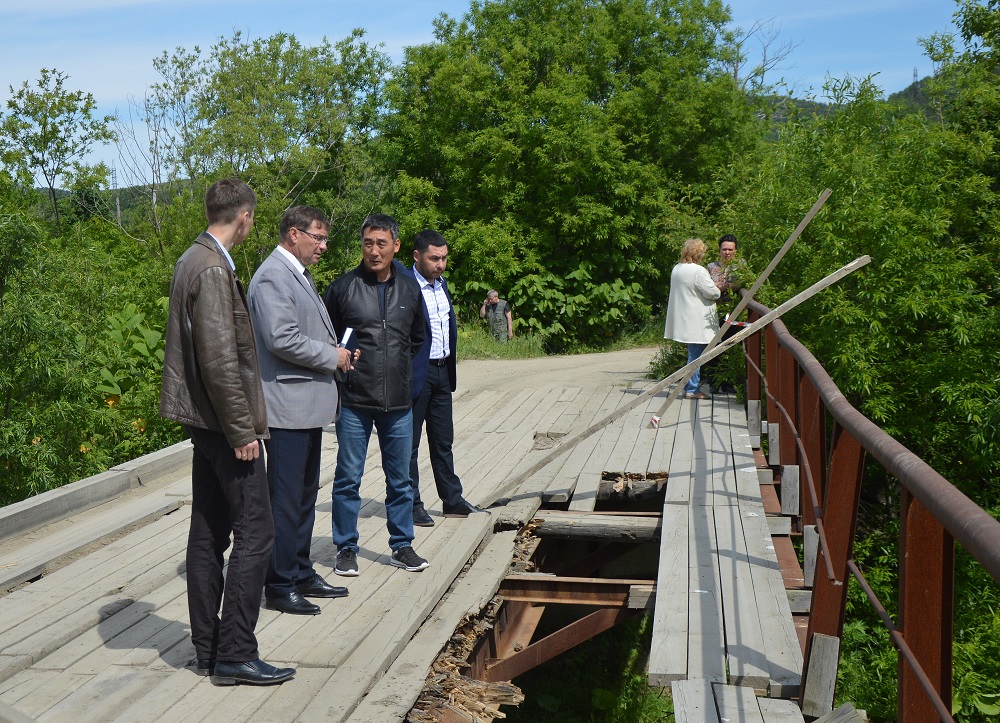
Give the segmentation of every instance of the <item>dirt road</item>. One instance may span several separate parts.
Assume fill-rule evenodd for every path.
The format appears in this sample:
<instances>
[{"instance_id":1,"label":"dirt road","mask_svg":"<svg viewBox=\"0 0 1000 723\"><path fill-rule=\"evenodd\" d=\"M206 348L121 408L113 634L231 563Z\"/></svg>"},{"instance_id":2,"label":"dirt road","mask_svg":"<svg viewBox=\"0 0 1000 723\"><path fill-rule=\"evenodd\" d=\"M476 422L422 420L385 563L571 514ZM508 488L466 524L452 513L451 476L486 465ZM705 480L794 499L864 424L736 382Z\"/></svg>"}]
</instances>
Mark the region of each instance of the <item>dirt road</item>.
<instances>
[{"instance_id":1,"label":"dirt road","mask_svg":"<svg viewBox=\"0 0 1000 723\"><path fill-rule=\"evenodd\" d=\"M458 393L490 389L497 390L511 389L523 385L524 377L531 376L533 386L547 382L572 380L582 387L605 382L610 386L628 386L633 382L643 380L650 361L657 351L655 346L603 353L544 357L516 360L469 360L460 362L458 366Z\"/></svg>"}]
</instances>

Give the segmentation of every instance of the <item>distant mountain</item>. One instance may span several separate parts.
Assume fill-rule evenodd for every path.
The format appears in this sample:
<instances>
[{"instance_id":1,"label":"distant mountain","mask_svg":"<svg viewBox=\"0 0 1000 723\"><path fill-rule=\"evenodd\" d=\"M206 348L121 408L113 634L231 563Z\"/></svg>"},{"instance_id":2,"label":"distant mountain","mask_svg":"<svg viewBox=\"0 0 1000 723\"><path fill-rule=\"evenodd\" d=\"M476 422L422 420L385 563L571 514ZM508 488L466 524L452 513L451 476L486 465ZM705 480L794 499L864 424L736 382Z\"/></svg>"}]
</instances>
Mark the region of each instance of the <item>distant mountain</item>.
<instances>
[{"instance_id":1,"label":"distant mountain","mask_svg":"<svg viewBox=\"0 0 1000 723\"><path fill-rule=\"evenodd\" d=\"M929 105L929 95L927 91L927 86L932 77L927 76L912 83L904 89L888 96L887 101L898 103L915 111L927 112Z\"/></svg>"}]
</instances>

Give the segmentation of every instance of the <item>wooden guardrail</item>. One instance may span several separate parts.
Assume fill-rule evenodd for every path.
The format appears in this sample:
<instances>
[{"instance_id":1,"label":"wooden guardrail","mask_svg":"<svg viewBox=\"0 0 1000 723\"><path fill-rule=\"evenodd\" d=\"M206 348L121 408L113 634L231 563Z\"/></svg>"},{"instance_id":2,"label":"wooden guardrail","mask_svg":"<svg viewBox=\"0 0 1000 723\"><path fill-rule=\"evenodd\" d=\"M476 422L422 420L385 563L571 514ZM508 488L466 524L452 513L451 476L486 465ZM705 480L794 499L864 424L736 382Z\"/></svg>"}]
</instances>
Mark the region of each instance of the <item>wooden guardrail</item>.
<instances>
[{"instance_id":1,"label":"wooden guardrail","mask_svg":"<svg viewBox=\"0 0 1000 723\"><path fill-rule=\"evenodd\" d=\"M817 551L802 687L802 712L810 714L810 690L832 700L846 609L849 574L856 579L883 621L899 654L898 720L917 722L933 720L951 721L954 566L954 543L959 542L989 573L995 581L1000 581L1000 523L924 462L863 415L849 403L814 356L790 334L782 322L778 321L746 340L749 420L752 436L761 434L760 420L766 416L769 464L781 466L785 481L798 477L803 532L815 531ZM868 455L900 483L900 513L898 619L893 621L852 559L863 468ZM748 307L751 322L769 312L769 308L752 301Z\"/></svg>"}]
</instances>

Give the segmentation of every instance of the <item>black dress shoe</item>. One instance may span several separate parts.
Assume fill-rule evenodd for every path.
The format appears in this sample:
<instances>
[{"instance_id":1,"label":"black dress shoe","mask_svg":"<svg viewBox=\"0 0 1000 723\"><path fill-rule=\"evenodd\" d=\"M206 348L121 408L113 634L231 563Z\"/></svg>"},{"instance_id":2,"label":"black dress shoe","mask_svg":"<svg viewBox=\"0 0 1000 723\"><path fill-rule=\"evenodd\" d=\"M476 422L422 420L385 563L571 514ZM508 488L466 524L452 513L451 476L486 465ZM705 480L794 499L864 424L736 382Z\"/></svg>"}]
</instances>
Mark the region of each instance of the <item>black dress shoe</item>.
<instances>
[{"instance_id":1,"label":"black dress shoe","mask_svg":"<svg viewBox=\"0 0 1000 723\"><path fill-rule=\"evenodd\" d=\"M413 506L413 523L415 526L426 527L434 527L434 521L426 510L422 504Z\"/></svg>"},{"instance_id":2,"label":"black dress shoe","mask_svg":"<svg viewBox=\"0 0 1000 723\"><path fill-rule=\"evenodd\" d=\"M281 683L292 678L297 670L293 668L278 668L258 659L241 663L225 662L217 662L211 678L214 685L234 685L239 684L265 685Z\"/></svg>"},{"instance_id":3,"label":"black dress shoe","mask_svg":"<svg viewBox=\"0 0 1000 723\"><path fill-rule=\"evenodd\" d=\"M320 607L308 601L297 591L294 590L285 594L276 596L270 596L265 593L265 608L290 614L309 615L315 615L320 613Z\"/></svg>"},{"instance_id":4,"label":"black dress shoe","mask_svg":"<svg viewBox=\"0 0 1000 723\"><path fill-rule=\"evenodd\" d=\"M448 518L467 518L470 514L481 513L488 513L488 511L472 504L465 500L462 500L461 504L454 508L445 506L444 509L444 516Z\"/></svg>"},{"instance_id":5,"label":"black dress shoe","mask_svg":"<svg viewBox=\"0 0 1000 723\"><path fill-rule=\"evenodd\" d=\"M202 659L198 658L196 662L196 674L200 676L208 676L213 674L217 662L213 659Z\"/></svg>"},{"instance_id":6,"label":"black dress shoe","mask_svg":"<svg viewBox=\"0 0 1000 723\"><path fill-rule=\"evenodd\" d=\"M315 574L305 581L297 585L297 592L303 597L326 598L335 598L344 597L349 594L348 588L344 587L329 585L319 574Z\"/></svg>"}]
</instances>

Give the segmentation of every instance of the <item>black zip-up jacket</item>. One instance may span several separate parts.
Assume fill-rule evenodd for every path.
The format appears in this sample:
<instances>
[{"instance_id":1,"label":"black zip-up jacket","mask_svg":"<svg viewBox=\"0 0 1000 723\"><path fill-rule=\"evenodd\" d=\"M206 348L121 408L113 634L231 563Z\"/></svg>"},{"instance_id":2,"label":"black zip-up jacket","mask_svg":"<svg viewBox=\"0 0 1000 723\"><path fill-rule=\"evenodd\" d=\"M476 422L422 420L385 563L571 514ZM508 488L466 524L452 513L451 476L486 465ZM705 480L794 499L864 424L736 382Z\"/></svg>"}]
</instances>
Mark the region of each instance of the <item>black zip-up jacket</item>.
<instances>
[{"instance_id":1,"label":"black zip-up jacket","mask_svg":"<svg viewBox=\"0 0 1000 723\"><path fill-rule=\"evenodd\" d=\"M363 263L334 281L325 291L324 300L339 339L344 339L345 328L353 328L359 342L360 358L353 371L345 373L342 388L342 406L377 411L395 411L411 407L411 360L424 342L423 299L418 285L412 277L397 274L395 264L390 267L390 276L385 285L385 308L380 304L379 282Z\"/></svg>"}]
</instances>

